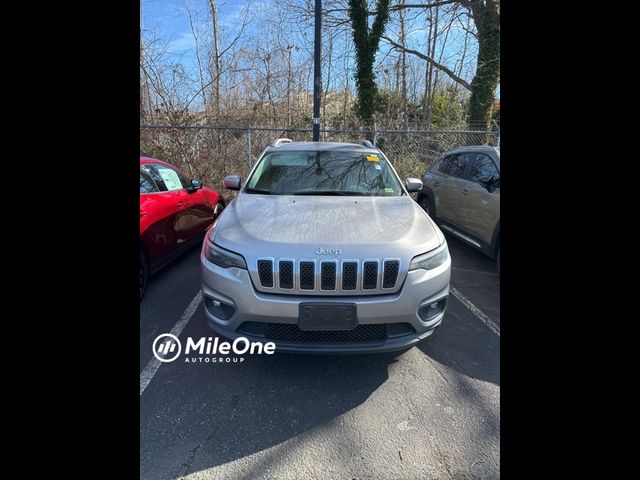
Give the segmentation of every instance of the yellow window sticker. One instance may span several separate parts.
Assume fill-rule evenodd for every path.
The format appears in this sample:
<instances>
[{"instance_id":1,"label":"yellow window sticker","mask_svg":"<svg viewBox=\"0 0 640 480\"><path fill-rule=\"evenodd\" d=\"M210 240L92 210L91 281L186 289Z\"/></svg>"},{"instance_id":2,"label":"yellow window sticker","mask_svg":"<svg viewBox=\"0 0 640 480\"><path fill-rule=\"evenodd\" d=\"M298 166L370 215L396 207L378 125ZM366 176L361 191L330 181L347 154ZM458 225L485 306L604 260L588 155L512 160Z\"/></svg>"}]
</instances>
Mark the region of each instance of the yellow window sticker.
<instances>
[{"instance_id":1,"label":"yellow window sticker","mask_svg":"<svg viewBox=\"0 0 640 480\"><path fill-rule=\"evenodd\" d=\"M178 190L183 188L182 184L176 172L172 170L166 168L158 167L158 172L160 175L166 186L168 191Z\"/></svg>"},{"instance_id":2,"label":"yellow window sticker","mask_svg":"<svg viewBox=\"0 0 640 480\"><path fill-rule=\"evenodd\" d=\"M376 155L370 155L366 157L368 161L373 162L379 162L380 160L380 158Z\"/></svg>"}]
</instances>

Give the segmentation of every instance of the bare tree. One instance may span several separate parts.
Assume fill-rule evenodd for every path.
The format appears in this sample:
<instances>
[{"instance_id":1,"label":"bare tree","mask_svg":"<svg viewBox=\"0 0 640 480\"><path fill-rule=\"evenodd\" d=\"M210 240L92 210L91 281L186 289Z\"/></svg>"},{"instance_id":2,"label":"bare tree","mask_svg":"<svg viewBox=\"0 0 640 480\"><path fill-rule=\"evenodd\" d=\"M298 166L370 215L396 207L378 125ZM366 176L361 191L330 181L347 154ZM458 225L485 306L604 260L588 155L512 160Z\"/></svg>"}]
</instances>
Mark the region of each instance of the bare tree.
<instances>
[{"instance_id":1,"label":"bare tree","mask_svg":"<svg viewBox=\"0 0 640 480\"><path fill-rule=\"evenodd\" d=\"M363 125L362 108L368 110L369 120L375 112L378 123L407 122L433 123L435 106L442 97L447 110L438 110L439 118L450 112L459 118L460 104L468 105L471 89L482 90L476 84L490 73L493 62L475 62L479 57L489 58L477 20L490 3L499 6L498 0L432 0L415 3L409 0L323 0L323 124ZM141 117L174 123L191 116L199 122L212 122L304 126L310 122L313 79L313 3L309 0L279 0L275 2L245 4L232 24L223 21L219 0L208 0L205 9L199 11L194 0L183 0L183 13L188 19L194 46L176 52L178 42L151 29L141 29ZM363 101L352 93L354 80L359 93L361 78L367 91L385 90L383 95L374 94L373 100ZM486 105L486 98L471 93L473 105ZM380 18L385 3L389 14L382 31ZM361 13L355 27L349 12L355 9ZM245 28L252 22L260 28ZM190 56L188 63L181 60L184 55ZM375 42L377 34L384 42Z\"/></svg>"},{"instance_id":2,"label":"bare tree","mask_svg":"<svg viewBox=\"0 0 640 480\"><path fill-rule=\"evenodd\" d=\"M426 54L407 47L400 42L395 41L387 36L382 37L391 45L400 51L414 55L428 62L430 66L442 72L454 81L470 91L471 95L469 106L469 125L481 124L488 127L500 75L500 0L435 0L431 3L419 4L406 4L402 2L392 7L391 11L408 9L435 10L437 15L438 7L445 5L456 4L462 6L469 11L475 24L478 47L476 72L471 82L466 81L458 74L435 59L434 52L429 48Z\"/></svg>"},{"instance_id":3,"label":"bare tree","mask_svg":"<svg viewBox=\"0 0 640 480\"><path fill-rule=\"evenodd\" d=\"M328 44L329 42L328 50L328 54L326 58L327 71L325 77L325 86L323 98L322 103L322 119L326 118L327 98L329 90L331 83L331 71L333 51L333 37L329 35Z\"/></svg>"},{"instance_id":4,"label":"bare tree","mask_svg":"<svg viewBox=\"0 0 640 480\"><path fill-rule=\"evenodd\" d=\"M188 0L183 0L183 6L187 14L192 34L194 38L194 49L197 63L200 88L200 93L202 97L202 103L205 108L207 107L206 87L208 83L205 79L205 70L201 56L199 24L198 19L198 11L193 12ZM194 22L194 14L196 18Z\"/></svg>"},{"instance_id":5,"label":"bare tree","mask_svg":"<svg viewBox=\"0 0 640 480\"><path fill-rule=\"evenodd\" d=\"M217 0L209 0L210 11L212 22L212 53L211 68L214 85L214 111L216 118L220 112L220 81L221 73L220 62L219 39L218 16L218 9Z\"/></svg>"},{"instance_id":6,"label":"bare tree","mask_svg":"<svg viewBox=\"0 0 640 480\"><path fill-rule=\"evenodd\" d=\"M430 125L434 99L435 89L436 86L434 80L434 68L433 63L428 62L426 66L425 89L423 100L423 119L426 125ZM439 11L438 6L434 7L435 14L428 17L429 29L427 48L427 55L432 58L434 57L438 36L438 29ZM407 50L403 49L404 53Z\"/></svg>"}]
</instances>

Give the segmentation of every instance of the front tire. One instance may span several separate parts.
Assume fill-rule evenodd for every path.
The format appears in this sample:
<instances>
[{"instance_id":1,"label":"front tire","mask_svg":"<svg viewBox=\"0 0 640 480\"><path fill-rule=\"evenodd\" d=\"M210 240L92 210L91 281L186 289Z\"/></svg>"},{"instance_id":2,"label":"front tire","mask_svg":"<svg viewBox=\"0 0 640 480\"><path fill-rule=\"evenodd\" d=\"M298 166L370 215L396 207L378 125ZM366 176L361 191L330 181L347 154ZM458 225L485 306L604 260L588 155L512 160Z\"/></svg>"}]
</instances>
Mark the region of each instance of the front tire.
<instances>
[{"instance_id":1,"label":"front tire","mask_svg":"<svg viewBox=\"0 0 640 480\"><path fill-rule=\"evenodd\" d=\"M429 198L425 196L420 200L419 204L424 211L428 214L430 218L435 219L435 216L433 207Z\"/></svg>"},{"instance_id":2,"label":"front tire","mask_svg":"<svg viewBox=\"0 0 640 480\"><path fill-rule=\"evenodd\" d=\"M224 205L220 202L218 202L215 207L214 210L214 220L217 219L224 209L225 208Z\"/></svg>"}]
</instances>

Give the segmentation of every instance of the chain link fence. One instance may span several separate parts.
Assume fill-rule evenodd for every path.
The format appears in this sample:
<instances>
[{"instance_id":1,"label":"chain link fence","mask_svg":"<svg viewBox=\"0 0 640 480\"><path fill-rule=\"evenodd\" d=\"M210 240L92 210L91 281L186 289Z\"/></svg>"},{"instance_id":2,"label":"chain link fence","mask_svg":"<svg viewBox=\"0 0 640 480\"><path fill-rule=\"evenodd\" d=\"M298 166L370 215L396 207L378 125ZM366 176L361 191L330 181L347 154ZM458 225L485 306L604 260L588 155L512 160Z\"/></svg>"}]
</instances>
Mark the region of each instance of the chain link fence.
<instances>
[{"instance_id":1,"label":"chain link fence","mask_svg":"<svg viewBox=\"0 0 640 480\"><path fill-rule=\"evenodd\" d=\"M312 141L312 129L302 129L220 126L184 126L140 125L140 154L169 162L194 178L199 179L212 188L220 189L224 176L237 174L246 177L263 150L277 138L289 138L294 141ZM485 144L500 146L500 132L498 127L491 131L469 130L371 130L321 130L321 141L350 142L358 143L367 138L373 139L373 143L385 153L402 178L409 176L420 177L439 156L447 151L460 146Z\"/></svg>"}]
</instances>

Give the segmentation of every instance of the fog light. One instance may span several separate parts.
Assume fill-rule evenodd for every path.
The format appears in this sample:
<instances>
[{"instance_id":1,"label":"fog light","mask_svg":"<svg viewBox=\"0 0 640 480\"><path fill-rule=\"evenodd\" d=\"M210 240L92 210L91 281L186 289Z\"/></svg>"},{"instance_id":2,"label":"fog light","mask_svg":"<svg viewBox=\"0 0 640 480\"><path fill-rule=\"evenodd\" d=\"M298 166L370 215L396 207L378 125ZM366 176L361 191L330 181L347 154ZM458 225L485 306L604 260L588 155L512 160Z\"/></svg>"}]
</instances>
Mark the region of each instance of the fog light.
<instances>
[{"instance_id":1,"label":"fog light","mask_svg":"<svg viewBox=\"0 0 640 480\"><path fill-rule=\"evenodd\" d=\"M436 317L444 311L446 305L447 297L441 299L436 302L422 306L418 310L418 314L422 320L426 322L431 320Z\"/></svg>"},{"instance_id":2,"label":"fog light","mask_svg":"<svg viewBox=\"0 0 640 480\"><path fill-rule=\"evenodd\" d=\"M235 308L231 305L226 304L216 299L209 297L205 297L205 307L210 314L219 319L224 320L228 320L233 316L235 312Z\"/></svg>"}]
</instances>

